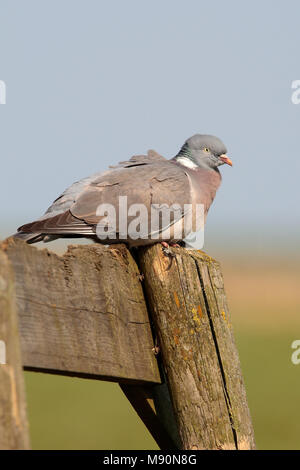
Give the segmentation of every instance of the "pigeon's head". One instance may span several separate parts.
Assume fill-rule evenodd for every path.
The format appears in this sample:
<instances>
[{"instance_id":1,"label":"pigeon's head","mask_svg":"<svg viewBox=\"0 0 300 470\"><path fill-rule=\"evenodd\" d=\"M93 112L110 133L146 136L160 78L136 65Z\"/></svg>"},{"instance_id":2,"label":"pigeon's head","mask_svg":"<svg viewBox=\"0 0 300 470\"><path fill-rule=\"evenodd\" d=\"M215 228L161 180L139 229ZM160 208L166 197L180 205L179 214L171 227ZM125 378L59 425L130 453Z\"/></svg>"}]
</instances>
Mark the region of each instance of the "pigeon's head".
<instances>
[{"instance_id":1,"label":"pigeon's head","mask_svg":"<svg viewBox=\"0 0 300 470\"><path fill-rule=\"evenodd\" d=\"M186 140L179 153L175 158L177 162L189 168L197 169L198 168L215 169L219 166L225 164L232 166L232 161L226 156L227 150L221 139L211 135L207 135L195 134L195 135Z\"/></svg>"}]
</instances>

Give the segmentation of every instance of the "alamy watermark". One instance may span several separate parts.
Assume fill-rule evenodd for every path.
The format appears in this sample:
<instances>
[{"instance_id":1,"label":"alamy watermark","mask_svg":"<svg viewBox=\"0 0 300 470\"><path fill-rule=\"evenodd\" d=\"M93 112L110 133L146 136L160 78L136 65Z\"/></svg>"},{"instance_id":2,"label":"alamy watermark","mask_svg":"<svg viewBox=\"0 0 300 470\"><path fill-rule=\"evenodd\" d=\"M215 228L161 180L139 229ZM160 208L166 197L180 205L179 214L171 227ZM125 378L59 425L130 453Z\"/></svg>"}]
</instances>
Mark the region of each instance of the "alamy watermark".
<instances>
[{"instance_id":1,"label":"alamy watermark","mask_svg":"<svg viewBox=\"0 0 300 470\"><path fill-rule=\"evenodd\" d=\"M204 204L174 204L170 205L166 204L156 204L154 203L149 206L137 203L129 205L127 196L119 196L116 206L108 203L101 204L97 207L96 214L99 219L96 229L96 233L98 238L103 241L117 240L127 240L134 245L138 239L140 244L146 244L158 241L179 241L184 240L195 245L195 248L202 249L204 242Z\"/></svg>"},{"instance_id":2,"label":"alamy watermark","mask_svg":"<svg viewBox=\"0 0 300 470\"><path fill-rule=\"evenodd\" d=\"M291 88L294 90L291 96L291 99L292 103L297 105L300 104L300 80L294 80L292 83Z\"/></svg>"},{"instance_id":3,"label":"alamy watermark","mask_svg":"<svg viewBox=\"0 0 300 470\"><path fill-rule=\"evenodd\" d=\"M0 365L6 364L6 345L4 341L2 340L0 340Z\"/></svg>"},{"instance_id":4,"label":"alamy watermark","mask_svg":"<svg viewBox=\"0 0 300 470\"><path fill-rule=\"evenodd\" d=\"M294 365L296 365L300 364L300 340L294 340L291 345L291 348L295 350L292 354L291 356L291 360Z\"/></svg>"},{"instance_id":5,"label":"alamy watermark","mask_svg":"<svg viewBox=\"0 0 300 470\"><path fill-rule=\"evenodd\" d=\"M6 104L6 83L2 80L0 80L0 104Z\"/></svg>"}]
</instances>

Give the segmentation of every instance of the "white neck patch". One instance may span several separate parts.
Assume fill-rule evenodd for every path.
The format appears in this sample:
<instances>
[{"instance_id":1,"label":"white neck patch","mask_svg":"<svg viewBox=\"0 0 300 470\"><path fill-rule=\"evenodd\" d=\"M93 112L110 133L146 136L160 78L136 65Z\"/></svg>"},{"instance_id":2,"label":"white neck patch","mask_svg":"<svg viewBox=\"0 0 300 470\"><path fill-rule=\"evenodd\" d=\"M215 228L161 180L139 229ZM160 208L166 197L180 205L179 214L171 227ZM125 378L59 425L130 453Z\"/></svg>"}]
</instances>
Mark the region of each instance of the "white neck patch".
<instances>
[{"instance_id":1,"label":"white neck patch","mask_svg":"<svg viewBox=\"0 0 300 470\"><path fill-rule=\"evenodd\" d=\"M193 161L186 157L181 156L176 159L177 162L186 167L191 169L195 169L199 167L193 162Z\"/></svg>"}]
</instances>

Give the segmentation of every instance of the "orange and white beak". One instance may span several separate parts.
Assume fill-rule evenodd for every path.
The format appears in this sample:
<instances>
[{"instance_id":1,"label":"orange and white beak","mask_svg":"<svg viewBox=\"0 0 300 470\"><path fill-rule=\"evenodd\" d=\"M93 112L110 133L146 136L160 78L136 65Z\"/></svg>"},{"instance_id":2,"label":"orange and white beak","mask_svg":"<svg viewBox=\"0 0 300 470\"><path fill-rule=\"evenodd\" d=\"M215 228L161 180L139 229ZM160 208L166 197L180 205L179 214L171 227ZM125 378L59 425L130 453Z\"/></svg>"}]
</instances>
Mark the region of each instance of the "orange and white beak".
<instances>
[{"instance_id":1,"label":"orange and white beak","mask_svg":"<svg viewBox=\"0 0 300 470\"><path fill-rule=\"evenodd\" d=\"M221 154L223 155L220 155L219 159L224 163L230 165L228 166L233 166L233 164L230 158L226 156L228 155L225 154Z\"/></svg>"}]
</instances>

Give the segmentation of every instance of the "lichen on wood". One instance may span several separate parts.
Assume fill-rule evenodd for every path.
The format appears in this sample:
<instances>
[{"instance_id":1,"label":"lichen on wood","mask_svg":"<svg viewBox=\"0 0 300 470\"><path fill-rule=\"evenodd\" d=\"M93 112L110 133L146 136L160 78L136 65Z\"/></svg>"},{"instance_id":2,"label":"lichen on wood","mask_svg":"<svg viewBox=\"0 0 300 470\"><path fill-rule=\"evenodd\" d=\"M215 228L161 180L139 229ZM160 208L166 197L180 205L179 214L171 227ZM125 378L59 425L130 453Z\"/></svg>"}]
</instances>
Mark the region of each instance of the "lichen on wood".
<instances>
[{"instance_id":1,"label":"lichen on wood","mask_svg":"<svg viewBox=\"0 0 300 470\"><path fill-rule=\"evenodd\" d=\"M231 327L220 266L216 261L202 253L192 250L174 249L171 261L163 252L160 245L140 249L139 261L140 268L145 277L144 283L147 302L159 341L163 362L177 421L178 428L184 449L250 449L254 448L254 436L237 352Z\"/></svg>"}]
</instances>

